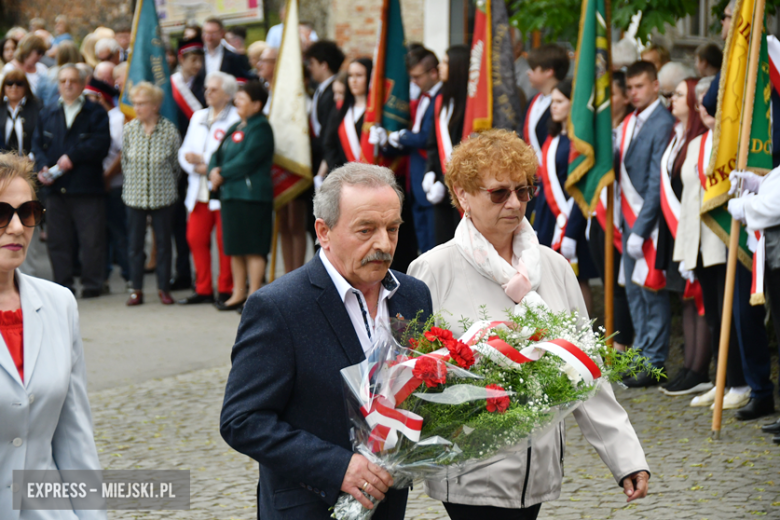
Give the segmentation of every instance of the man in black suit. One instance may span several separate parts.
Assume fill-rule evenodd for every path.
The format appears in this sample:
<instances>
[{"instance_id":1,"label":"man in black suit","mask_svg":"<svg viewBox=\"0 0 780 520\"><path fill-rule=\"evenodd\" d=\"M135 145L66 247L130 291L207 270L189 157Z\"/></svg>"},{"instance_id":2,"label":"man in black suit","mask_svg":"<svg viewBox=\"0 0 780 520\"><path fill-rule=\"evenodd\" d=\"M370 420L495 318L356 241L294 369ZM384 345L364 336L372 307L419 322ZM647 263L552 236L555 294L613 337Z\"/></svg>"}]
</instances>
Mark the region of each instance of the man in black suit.
<instances>
[{"instance_id":1,"label":"man in black suit","mask_svg":"<svg viewBox=\"0 0 780 520\"><path fill-rule=\"evenodd\" d=\"M433 312L430 292L422 282L389 269L397 242L403 196L390 169L352 162L329 174L314 200L317 234L322 248L308 264L256 292L247 301L232 354L233 365L228 380L221 417L221 435L230 446L260 462L258 490L258 518L267 519L326 520L340 493L345 491L371 507L362 491L382 500L374 519L403 520L408 490L391 490L392 476L351 449L350 430L340 369L363 362L377 335L376 323L391 317L413 318L420 312L423 321Z\"/></svg>"},{"instance_id":2,"label":"man in black suit","mask_svg":"<svg viewBox=\"0 0 780 520\"><path fill-rule=\"evenodd\" d=\"M313 96L310 117L310 124L312 148L312 169L317 172L323 157L322 138L324 127L327 122L331 112L336 106L333 96L332 84L345 59L344 54L334 41L322 40L313 43L305 53L304 57L307 61L307 66L313 81L318 85Z\"/></svg>"},{"instance_id":3,"label":"man in black suit","mask_svg":"<svg viewBox=\"0 0 780 520\"><path fill-rule=\"evenodd\" d=\"M202 38L206 48L204 66L199 75L202 83L208 73L215 71L221 71L232 75L240 82L256 78L251 74L247 56L232 52L223 46L222 42L225 32L224 26L220 18L212 17L205 21L202 31Z\"/></svg>"},{"instance_id":4,"label":"man in black suit","mask_svg":"<svg viewBox=\"0 0 780 520\"><path fill-rule=\"evenodd\" d=\"M47 245L55 282L74 290L74 249L76 242L73 235L75 229L81 251L83 298L98 297L103 287L106 252L105 188L102 163L110 148L110 136L108 115L103 107L84 98L85 79L75 65L65 64L58 73L60 100L42 111L33 138L32 147L39 179L46 188L48 235ZM52 181L48 171L56 165L64 173Z\"/></svg>"}]
</instances>

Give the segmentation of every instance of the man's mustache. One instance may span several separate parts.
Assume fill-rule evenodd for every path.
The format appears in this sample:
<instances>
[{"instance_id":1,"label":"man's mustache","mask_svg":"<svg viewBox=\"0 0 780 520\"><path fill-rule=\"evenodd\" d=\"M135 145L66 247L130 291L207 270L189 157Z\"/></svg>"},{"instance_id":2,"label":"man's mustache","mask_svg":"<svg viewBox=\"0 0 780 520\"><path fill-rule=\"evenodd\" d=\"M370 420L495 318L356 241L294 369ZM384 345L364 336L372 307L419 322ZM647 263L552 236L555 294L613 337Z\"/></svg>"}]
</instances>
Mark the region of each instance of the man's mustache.
<instances>
[{"instance_id":1,"label":"man's mustache","mask_svg":"<svg viewBox=\"0 0 780 520\"><path fill-rule=\"evenodd\" d=\"M363 258L361 262L361 266L364 266L369 263L375 261L392 262L393 256L389 253L384 252L380 251L376 251Z\"/></svg>"}]
</instances>

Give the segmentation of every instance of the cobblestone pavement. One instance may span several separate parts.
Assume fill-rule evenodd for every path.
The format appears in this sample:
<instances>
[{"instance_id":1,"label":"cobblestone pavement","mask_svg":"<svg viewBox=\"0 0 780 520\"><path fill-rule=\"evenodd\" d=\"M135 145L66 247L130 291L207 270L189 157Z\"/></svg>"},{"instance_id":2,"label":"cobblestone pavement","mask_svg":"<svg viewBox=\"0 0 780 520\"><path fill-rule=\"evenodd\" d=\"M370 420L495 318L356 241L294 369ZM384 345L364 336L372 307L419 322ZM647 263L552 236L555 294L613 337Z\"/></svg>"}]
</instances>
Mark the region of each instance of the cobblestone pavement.
<instances>
[{"instance_id":1,"label":"cobblestone pavement","mask_svg":"<svg viewBox=\"0 0 780 520\"><path fill-rule=\"evenodd\" d=\"M759 423L738 423L727 411L721 441L709 440L710 414L687 406L687 398L670 399L656 390L618 390L617 395L629 412L645 448L652 471L651 494L647 499L628 505L606 467L582 437L573 420L569 419L564 483L561 499L543 506L540 518L571 519L729 519L761 517L780 518L780 452L758 428ZM190 512L111 512L110 518L256 519L255 488L258 468L254 462L230 449L222 440L218 431L218 419L228 367L219 367L92 393L91 398L98 446L105 469L190 469L193 495ZM440 503L426 497L418 485L412 493L407 513L407 519L447 519Z\"/></svg>"}]
</instances>

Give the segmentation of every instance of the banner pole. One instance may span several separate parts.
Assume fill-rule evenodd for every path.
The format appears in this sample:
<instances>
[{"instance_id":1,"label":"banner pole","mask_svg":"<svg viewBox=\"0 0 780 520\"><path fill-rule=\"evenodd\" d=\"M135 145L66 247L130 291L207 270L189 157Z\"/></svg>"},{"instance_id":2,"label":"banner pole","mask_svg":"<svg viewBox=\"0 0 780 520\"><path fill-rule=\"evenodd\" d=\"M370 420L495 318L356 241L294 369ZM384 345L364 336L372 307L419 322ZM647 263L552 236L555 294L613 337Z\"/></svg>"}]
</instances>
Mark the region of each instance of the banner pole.
<instances>
[{"instance_id":1,"label":"banner pole","mask_svg":"<svg viewBox=\"0 0 780 520\"><path fill-rule=\"evenodd\" d=\"M609 347L613 348L614 320L614 288L615 282L614 267L614 182L607 186L606 222L605 237L605 280L604 287L605 309L605 331L608 338L607 343ZM611 73L612 67L611 50L612 46L611 25L611 0L605 0L605 6L607 46L607 69L609 77L610 93L612 84L612 77ZM610 113L612 108L610 103Z\"/></svg>"},{"instance_id":2,"label":"banner pole","mask_svg":"<svg viewBox=\"0 0 780 520\"><path fill-rule=\"evenodd\" d=\"M277 209L274 214L274 220L272 238L272 246L270 266L269 283L274 282L275 278L278 249L279 220L279 213Z\"/></svg>"},{"instance_id":3,"label":"banner pole","mask_svg":"<svg viewBox=\"0 0 780 520\"><path fill-rule=\"evenodd\" d=\"M379 81L373 87L376 97L374 100L375 106L375 125L382 127L383 109L385 98L385 69L387 38L387 25L389 21L389 0L383 0L381 18L380 37L377 50L377 59L374 65L375 71L374 77ZM380 148L378 144L375 144L373 163L377 166L380 162Z\"/></svg>"},{"instance_id":4,"label":"banner pole","mask_svg":"<svg viewBox=\"0 0 780 520\"><path fill-rule=\"evenodd\" d=\"M712 436L715 441L719 439L722 422L723 400L724 396L734 295L734 287L738 257L739 235L741 231L741 226L739 222L732 218L729 241L729 249L723 310L721 325L716 384L716 392L712 424ZM741 114L742 114L737 157L737 170L745 170L747 166L753 110L763 27L765 0L755 0L749 43L749 55L745 94ZM731 31L736 30L733 25Z\"/></svg>"}]
</instances>

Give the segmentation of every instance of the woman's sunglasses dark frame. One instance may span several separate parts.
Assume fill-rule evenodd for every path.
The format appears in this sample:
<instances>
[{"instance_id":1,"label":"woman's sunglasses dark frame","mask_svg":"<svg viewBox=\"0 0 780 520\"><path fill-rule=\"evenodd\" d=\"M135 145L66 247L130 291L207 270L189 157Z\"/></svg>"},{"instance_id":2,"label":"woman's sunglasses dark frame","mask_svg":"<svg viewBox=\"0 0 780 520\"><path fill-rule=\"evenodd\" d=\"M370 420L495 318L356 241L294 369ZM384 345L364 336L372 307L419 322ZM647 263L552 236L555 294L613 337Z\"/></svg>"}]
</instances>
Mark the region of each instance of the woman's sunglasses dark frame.
<instances>
[{"instance_id":1,"label":"woman's sunglasses dark frame","mask_svg":"<svg viewBox=\"0 0 780 520\"><path fill-rule=\"evenodd\" d=\"M4 83L4 87L8 87L15 86L22 88L26 86L24 82L21 80L9 80Z\"/></svg>"},{"instance_id":2,"label":"woman's sunglasses dark frame","mask_svg":"<svg viewBox=\"0 0 780 520\"><path fill-rule=\"evenodd\" d=\"M32 200L24 203L16 208L5 202L0 202L0 229L4 229L9 226L13 218L14 214L17 214L23 226L28 227L34 227L41 223L45 209L40 201ZM32 223L29 222L32 218Z\"/></svg>"},{"instance_id":3,"label":"woman's sunglasses dark frame","mask_svg":"<svg viewBox=\"0 0 780 520\"><path fill-rule=\"evenodd\" d=\"M533 186L522 185L524 186L519 186L513 189L505 188L488 189L480 186L480 190L487 192L489 194L491 202L495 204L504 204L509 199L511 192L515 192L517 197L520 202L528 202L533 199L536 188ZM521 193L525 193L527 198L521 197Z\"/></svg>"}]
</instances>

